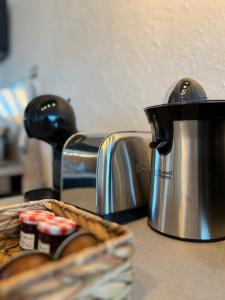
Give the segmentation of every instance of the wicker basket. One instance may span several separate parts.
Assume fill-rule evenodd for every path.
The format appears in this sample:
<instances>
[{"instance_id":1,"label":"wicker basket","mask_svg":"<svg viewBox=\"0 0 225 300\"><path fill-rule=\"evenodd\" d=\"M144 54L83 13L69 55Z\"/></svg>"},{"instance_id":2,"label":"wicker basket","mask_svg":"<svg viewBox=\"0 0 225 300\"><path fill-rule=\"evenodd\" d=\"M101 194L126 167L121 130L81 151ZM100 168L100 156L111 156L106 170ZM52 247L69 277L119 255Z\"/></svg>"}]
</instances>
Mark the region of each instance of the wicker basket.
<instances>
[{"instance_id":1,"label":"wicker basket","mask_svg":"<svg viewBox=\"0 0 225 300\"><path fill-rule=\"evenodd\" d=\"M34 270L23 272L8 279L0 280L0 299L30 299L34 300L37 299L44 300L57 299L125 299L129 298L132 279L131 269L132 243L132 234L126 227L110 222L103 220L99 217L91 214L59 201L53 200L40 200L42 201L29 202L24 204L5 207L0 209L0 248L2 252L18 245L19 239L18 213L27 206L33 209L47 209L52 211L57 215L72 219L76 222L84 229L94 233L103 242L98 245L87 249L77 254L71 255L60 260L48 263Z\"/></svg>"}]
</instances>

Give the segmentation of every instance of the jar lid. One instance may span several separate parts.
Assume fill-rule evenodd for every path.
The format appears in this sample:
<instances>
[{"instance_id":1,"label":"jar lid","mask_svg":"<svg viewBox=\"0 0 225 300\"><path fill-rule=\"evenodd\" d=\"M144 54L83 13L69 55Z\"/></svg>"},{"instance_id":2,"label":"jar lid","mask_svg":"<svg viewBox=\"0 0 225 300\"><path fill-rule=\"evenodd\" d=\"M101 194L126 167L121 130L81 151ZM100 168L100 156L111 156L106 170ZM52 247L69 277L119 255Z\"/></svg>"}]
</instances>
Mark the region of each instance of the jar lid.
<instances>
[{"instance_id":1,"label":"jar lid","mask_svg":"<svg viewBox=\"0 0 225 300\"><path fill-rule=\"evenodd\" d=\"M54 213L49 211L43 210L35 210L29 209L25 209L21 211L20 214L26 213L39 214L50 214L54 215Z\"/></svg>"},{"instance_id":2,"label":"jar lid","mask_svg":"<svg viewBox=\"0 0 225 300\"><path fill-rule=\"evenodd\" d=\"M36 220L37 223L40 222L52 219L56 216L53 214L39 214L41 215L37 215Z\"/></svg>"},{"instance_id":3,"label":"jar lid","mask_svg":"<svg viewBox=\"0 0 225 300\"><path fill-rule=\"evenodd\" d=\"M55 216L54 213L46 211L40 210L25 210L20 213L19 220L20 223L30 224L34 225L37 224L39 218L42 217L43 222L46 219L53 218Z\"/></svg>"},{"instance_id":4,"label":"jar lid","mask_svg":"<svg viewBox=\"0 0 225 300\"><path fill-rule=\"evenodd\" d=\"M50 219L42 221L39 221L37 227L40 232L50 235L67 235L74 232L77 226L75 222L69 219L68 219L61 217L55 217Z\"/></svg>"}]
</instances>

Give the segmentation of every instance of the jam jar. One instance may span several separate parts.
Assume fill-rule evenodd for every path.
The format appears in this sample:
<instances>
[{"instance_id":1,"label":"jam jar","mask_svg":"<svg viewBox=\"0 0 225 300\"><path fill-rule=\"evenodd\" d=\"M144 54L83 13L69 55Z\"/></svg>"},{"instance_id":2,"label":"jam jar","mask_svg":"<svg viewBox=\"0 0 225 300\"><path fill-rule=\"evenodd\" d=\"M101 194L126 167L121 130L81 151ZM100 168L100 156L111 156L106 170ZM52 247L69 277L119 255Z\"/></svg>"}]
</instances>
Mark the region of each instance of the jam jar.
<instances>
[{"instance_id":1,"label":"jam jar","mask_svg":"<svg viewBox=\"0 0 225 300\"><path fill-rule=\"evenodd\" d=\"M54 213L42 210L25 210L20 213L19 218L19 222L21 223L20 240L20 247L25 250L32 250L37 248L38 239L38 235L37 224L39 218L41 218L41 220L49 219L54 217Z\"/></svg>"},{"instance_id":2,"label":"jam jar","mask_svg":"<svg viewBox=\"0 0 225 300\"><path fill-rule=\"evenodd\" d=\"M71 234L76 231L77 226L75 222L69 219L68 219L61 217L54 217L54 218L43 221L39 221L37 227L39 232L38 249L40 251L49 254L53 255L58 247L66 237L67 237Z\"/></svg>"}]
</instances>

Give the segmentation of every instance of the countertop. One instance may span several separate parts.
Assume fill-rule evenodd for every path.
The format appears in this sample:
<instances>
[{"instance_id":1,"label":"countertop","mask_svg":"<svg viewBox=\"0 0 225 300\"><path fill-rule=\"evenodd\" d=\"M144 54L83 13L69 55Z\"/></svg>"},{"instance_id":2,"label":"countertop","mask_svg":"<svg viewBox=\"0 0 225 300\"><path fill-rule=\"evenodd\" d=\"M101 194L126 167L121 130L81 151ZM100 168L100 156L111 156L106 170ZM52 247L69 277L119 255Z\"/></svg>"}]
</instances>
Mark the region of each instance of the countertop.
<instances>
[{"instance_id":1,"label":"countertop","mask_svg":"<svg viewBox=\"0 0 225 300\"><path fill-rule=\"evenodd\" d=\"M210 299L225 299L225 241L210 243L194 243L181 241L165 237L153 231L148 227L146 218L144 218L126 225L133 231L134 237L135 251L133 264L134 270L134 279L132 299L145 300L159 300L164 299L168 300L201 299L207 300ZM13 197L15 198L0 199L0 205L12 204L21 202L22 197Z\"/></svg>"}]
</instances>

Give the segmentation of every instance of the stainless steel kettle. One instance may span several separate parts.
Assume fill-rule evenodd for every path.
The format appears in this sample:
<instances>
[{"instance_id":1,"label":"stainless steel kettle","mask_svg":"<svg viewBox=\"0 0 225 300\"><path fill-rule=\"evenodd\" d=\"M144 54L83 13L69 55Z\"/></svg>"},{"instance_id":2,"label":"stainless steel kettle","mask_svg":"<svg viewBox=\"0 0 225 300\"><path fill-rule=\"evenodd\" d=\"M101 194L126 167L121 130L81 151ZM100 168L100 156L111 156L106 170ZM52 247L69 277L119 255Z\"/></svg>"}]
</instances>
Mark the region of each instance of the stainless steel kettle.
<instances>
[{"instance_id":1,"label":"stainless steel kettle","mask_svg":"<svg viewBox=\"0 0 225 300\"><path fill-rule=\"evenodd\" d=\"M153 135L153 142L149 145L152 149L150 202L148 223L155 230L163 234L176 238L194 241L211 241L225 238L225 100L207 100L206 93L199 83L189 78L183 78L174 88L166 104L146 108L145 112L152 127Z\"/></svg>"}]
</instances>

